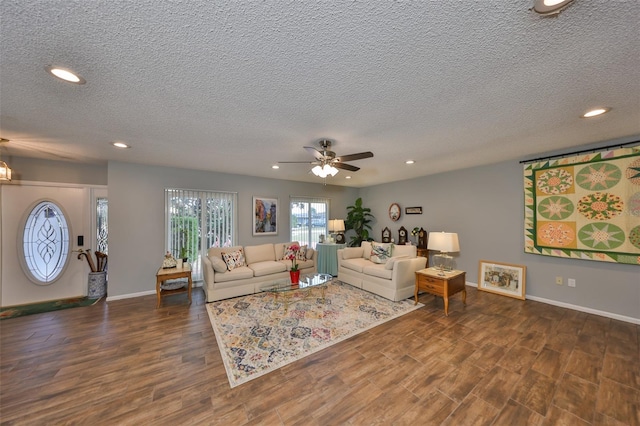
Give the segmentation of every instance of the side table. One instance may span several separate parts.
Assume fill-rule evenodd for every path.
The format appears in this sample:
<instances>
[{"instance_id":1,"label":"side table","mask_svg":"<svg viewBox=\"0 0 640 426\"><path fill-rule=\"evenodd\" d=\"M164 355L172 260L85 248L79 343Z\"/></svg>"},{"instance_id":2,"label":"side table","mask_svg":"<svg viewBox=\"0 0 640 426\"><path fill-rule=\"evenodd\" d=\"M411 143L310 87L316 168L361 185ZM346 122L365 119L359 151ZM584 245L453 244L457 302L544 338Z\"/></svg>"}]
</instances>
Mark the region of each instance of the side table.
<instances>
[{"instance_id":1,"label":"side table","mask_svg":"<svg viewBox=\"0 0 640 426\"><path fill-rule=\"evenodd\" d=\"M162 296L172 294L183 293L187 292L188 296L189 304L191 304L192 279L191 268L189 264L187 264L181 268L169 268L165 269L161 267L156 274L157 309L161 304L161 300ZM175 289L162 289L162 282L180 278L187 278L188 281L186 286Z\"/></svg>"},{"instance_id":2,"label":"side table","mask_svg":"<svg viewBox=\"0 0 640 426\"><path fill-rule=\"evenodd\" d=\"M466 305L466 272L457 270L442 273L445 275L440 275L440 270L436 268L427 268L416 271L415 290L414 298L417 305L418 301L418 291L424 291L444 298L444 306L445 316L448 316L449 297L459 292L462 292L462 300L464 305Z\"/></svg>"},{"instance_id":3,"label":"side table","mask_svg":"<svg viewBox=\"0 0 640 426\"><path fill-rule=\"evenodd\" d=\"M336 277L338 273L338 268L337 251L346 247L346 244L337 244L317 243L316 248L318 257L317 260L317 273L329 274Z\"/></svg>"}]
</instances>

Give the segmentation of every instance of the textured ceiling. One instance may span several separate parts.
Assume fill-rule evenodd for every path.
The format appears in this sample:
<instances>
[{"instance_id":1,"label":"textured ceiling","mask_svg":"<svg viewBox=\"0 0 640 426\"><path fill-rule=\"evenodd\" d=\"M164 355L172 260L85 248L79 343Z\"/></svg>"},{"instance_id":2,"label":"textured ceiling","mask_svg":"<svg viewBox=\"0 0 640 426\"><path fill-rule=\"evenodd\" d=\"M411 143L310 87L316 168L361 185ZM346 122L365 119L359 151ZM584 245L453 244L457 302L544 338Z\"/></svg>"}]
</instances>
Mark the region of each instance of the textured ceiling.
<instances>
[{"instance_id":1,"label":"textured ceiling","mask_svg":"<svg viewBox=\"0 0 640 426\"><path fill-rule=\"evenodd\" d=\"M362 168L358 173L341 172L326 183L363 186L512 159L519 160L543 152L640 135L640 1L576 0L557 17L542 17L529 10L533 0L435 1L239 1L221 2L205 1L113 0L109 1L3 0L0 4L0 137L12 140L2 148L2 157L20 156L92 162L113 160L315 182L322 180L309 174L307 164L283 164L278 171L270 168L275 162L312 160L303 147L326 137L335 140L334 151L340 155L372 150L376 157L351 163ZM48 75L43 68L51 64L71 68L88 80L85 86L64 83ZM612 107L612 112L589 121L578 117L589 108L600 105ZM123 151L111 147L112 141L124 141L133 147ZM403 164L408 158L417 161L412 167Z\"/></svg>"}]
</instances>

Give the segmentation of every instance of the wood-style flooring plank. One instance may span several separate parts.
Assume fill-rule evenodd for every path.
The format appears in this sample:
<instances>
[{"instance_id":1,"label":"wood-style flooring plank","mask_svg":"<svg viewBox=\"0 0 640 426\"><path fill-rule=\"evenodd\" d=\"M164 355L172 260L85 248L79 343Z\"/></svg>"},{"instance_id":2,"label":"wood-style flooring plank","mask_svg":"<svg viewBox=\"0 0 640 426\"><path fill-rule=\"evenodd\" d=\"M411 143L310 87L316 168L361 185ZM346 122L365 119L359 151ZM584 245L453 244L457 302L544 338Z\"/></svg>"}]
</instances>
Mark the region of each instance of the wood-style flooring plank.
<instances>
[{"instance_id":1,"label":"wood-style flooring plank","mask_svg":"<svg viewBox=\"0 0 640 426\"><path fill-rule=\"evenodd\" d=\"M218 425L332 425L336 424L449 425L640 425L640 326L532 301L521 301L468 288L467 306L458 298L452 298L449 317L444 316L442 299L428 294L420 295L421 308L235 388L231 389L205 306L202 290L195 288L191 306L183 295L167 296L158 310L154 296L104 302L91 306L0 321L0 422L4 425L24 424L159 425L205 424Z\"/></svg>"}]
</instances>

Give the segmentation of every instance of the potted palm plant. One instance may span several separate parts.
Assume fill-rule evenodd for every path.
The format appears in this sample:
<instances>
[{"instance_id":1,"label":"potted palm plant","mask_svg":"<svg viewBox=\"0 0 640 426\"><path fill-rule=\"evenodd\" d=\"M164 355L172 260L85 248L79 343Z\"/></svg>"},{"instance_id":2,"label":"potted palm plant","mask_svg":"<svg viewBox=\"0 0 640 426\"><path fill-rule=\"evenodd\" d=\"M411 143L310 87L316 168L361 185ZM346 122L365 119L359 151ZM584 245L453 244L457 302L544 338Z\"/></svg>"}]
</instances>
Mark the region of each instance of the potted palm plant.
<instances>
[{"instance_id":1,"label":"potted palm plant","mask_svg":"<svg viewBox=\"0 0 640 426\"><path fill-rule=\"evenodd\" d=\"M355 235L351 236L349 244L350 247L359 247L363 241L369 240L369 230L371 230L370 222L374 219L370 208L363 207L361 197L359 197L352 206L347 206L347 217L345 220L345 229L354 231Z\"/></svg>"}]
</instances>

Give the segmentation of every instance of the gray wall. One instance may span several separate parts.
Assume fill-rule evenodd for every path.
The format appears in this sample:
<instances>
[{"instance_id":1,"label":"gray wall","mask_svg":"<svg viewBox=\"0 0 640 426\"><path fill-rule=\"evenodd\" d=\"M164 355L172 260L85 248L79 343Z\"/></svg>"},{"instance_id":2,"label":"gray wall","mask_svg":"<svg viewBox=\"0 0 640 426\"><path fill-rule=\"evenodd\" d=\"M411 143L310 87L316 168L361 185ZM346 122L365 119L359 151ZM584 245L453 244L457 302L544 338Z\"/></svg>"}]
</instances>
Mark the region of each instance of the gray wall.
<instances>
[{"instance_id":1,"label":"gray wall","mask_svg":"<svg viewBox=\"0 0 640 426\"><path fill-rule=\"evenodd\" d=\"M63 161L53 161L40 159L20 157L13 157L10 161L5 159L9 164L13 171L13 180L45 182L50 182L71 183L93 185L107 185L107 164L87 164Z\"/></svg>"},{"instance_id":2,"label":"gray wall","mask_svg":"<svg viewBox=\"0 0 640 426\"><path fill-rule=\"evenodd\" d=\"M388 225L397 241L400 225L410 231L415 226L421 226L428 231L458 232L461 249L456 259L457 268L467 272L467 282L478 283L478 261L485 260L523 265L527 266L526 283L526 293L528 297L577 306L591 310L606 312L640 321L640 266L571 259L564 259L524 253L524 201L523 166L516 161L512 161L424 177L411 180L369 187L360 190L364 205L372 209L376 217L373 236L379 241L383 227ZM388 208L394 201L402 207L403 213L400 219L394 223L388 217ZM404 207L423 206L423 215L404 215ZM566 285L567 278L576 278L576 288L571 288ZM555 283L555 276L564 277L564 283L561 287Z\"/></svg>"},{"instance_id":3,"label":"gray wall","mask_svg":"<svg viewBox=\"0 0 640 426\"><path fill-rule=\"evenodd\" d=\"M428 231L446 231L459 233L461 250L456 259L457 267L466 271L468 282L477 283L478 261L483 260L527 265L527 297L604 312L640 321L640 270L638 266L540 256L524 253L522 166L515 161L428 176L411 180L357 189L217 173L119 163L110 163L108 167L41 160L13 158L11 164L23 180L92 184L108 184L109 196L110 257L109 296L120 296L151 291L155 285L155 274L164 251L164 187L239 192L239 243L243 245L285 241L288 234L281 228L277 237L251 237L252 195L273 196L286 203L291 195L323 196L331 199L331 218L346 217L346 209L358 196L362 196L366 207L371 207L375 216L373 237L379 241L382 228L388 225L397 240L398 227L403 226L409 231L415 226L421 226ZM388 207L393 202L399 203L403 210L401 219L394 223L388 217ZM423 215L405 215L404 207L423 206ZM577 279L576 289L565 286L567 278ZM564 286L555 285L556 275L564 278Z\"/></svg>"},{"instance_id":4,"label":"gray wall","mask_svg":"<svg viewBox=\"0 0 640 426\"><path fill-rule=\"evenodd\" d=\"M330 217L344 217L347 208L357 197L357 189L327 185L296 182L219 173L111 162L108 167L109 227L109 296L114 297L155 290L155 274L166 251L164 236L164 188L175 188L238 192L238 210L239 244L247 245L290 241L288 227L281 225L290 223L287 208L280 215L278 236L252 237L253 208L251 199L255 195L278 198L281 205L288 205L290 196L315 196L331 198Z\"/></svg>"}]
</instances>

